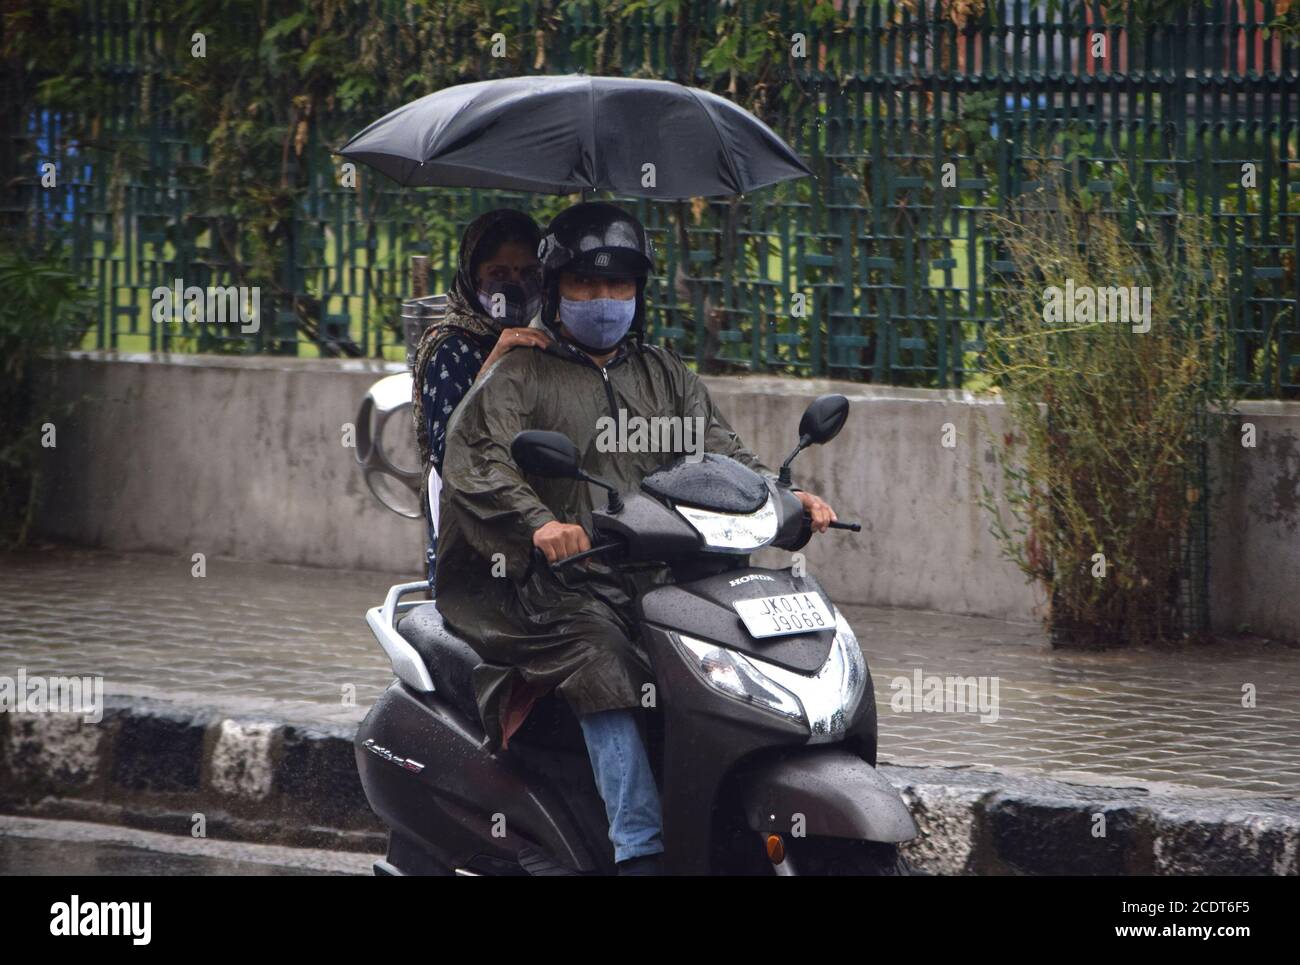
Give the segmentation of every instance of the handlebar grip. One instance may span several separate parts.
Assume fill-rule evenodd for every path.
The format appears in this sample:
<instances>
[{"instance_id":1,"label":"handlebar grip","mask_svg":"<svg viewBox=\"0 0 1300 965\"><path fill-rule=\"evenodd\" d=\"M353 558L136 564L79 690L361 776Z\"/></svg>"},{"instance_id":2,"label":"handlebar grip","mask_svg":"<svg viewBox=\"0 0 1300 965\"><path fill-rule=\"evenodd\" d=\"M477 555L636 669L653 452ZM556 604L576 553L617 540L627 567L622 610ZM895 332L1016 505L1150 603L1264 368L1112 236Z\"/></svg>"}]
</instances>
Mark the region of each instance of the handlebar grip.
<instances>
[{"instance_id":1,"label":"handlebar grip","mask_svg":"<svg viewBox=\"0 0 1300 965\"><path fill-rule=\"evenodd\" d=\"M618 544L610 542L597 545L585 551L558 560L552 565L552 569L557 569L568 564L588 558L610 549L618 545Z\"/></svg>"},{"instance_id":2,"label":"handlebar grip","mask_svg":"<svg viewBox=\"0 0 1300 965\"><path fill-rule=\"evenodd\" d=\"M854 532L861 532L861 523L849 523L833 521L828 524L828 528L846 530ZM803 514L803 524L807 535L811 537L811 514L806 511Z\"/></svg>"},{"instance_id":3,"label":"handlebar grip","mask_svg":"<svg viewBox=\"0 0 1300 965\"><path fill-rule=\"evenodd\" d=\"M553 572L564 566L577 562L622 545L618 540L598 544L585 551L560 559L553 563L548 563L544 553L536 547L532 548L531 565L538 565L549 568Z\"/></svg>"}]
</instances>

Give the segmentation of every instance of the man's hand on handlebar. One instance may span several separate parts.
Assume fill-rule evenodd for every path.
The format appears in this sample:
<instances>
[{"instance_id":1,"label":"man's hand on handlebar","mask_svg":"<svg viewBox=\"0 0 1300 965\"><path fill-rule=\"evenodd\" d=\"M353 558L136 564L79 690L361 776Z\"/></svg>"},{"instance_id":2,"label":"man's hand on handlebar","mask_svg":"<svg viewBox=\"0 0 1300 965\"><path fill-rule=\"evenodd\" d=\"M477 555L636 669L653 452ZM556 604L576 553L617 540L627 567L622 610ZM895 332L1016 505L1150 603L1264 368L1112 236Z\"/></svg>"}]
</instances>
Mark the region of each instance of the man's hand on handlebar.
<instances>
[{"instance_id":1,"label":"man's hand on handlebar","mask_svg":"<svg viewBox=\"0 0 1300 965\"><path fill-rule=\"evenodd\" d=\"M803 491L793 493L802 504L806 513L811 517L810 527L814 532L825 533L831 522L839 520L837 516L829 504L816 495Z\"/></svg>"},{"instance_id":2,"label":"man's hand on handlebar","mask_svg":"<svg viewBox=\"0 0 1300 965\"><path fill-rule=\"evenodd\" d=\"M553 564L559 560L591 549L591 542L585 530L579 525L561 523L554 519L535 530L532 541L534 546L544 554L548 563Z\"/></svg>"}]
</instances>

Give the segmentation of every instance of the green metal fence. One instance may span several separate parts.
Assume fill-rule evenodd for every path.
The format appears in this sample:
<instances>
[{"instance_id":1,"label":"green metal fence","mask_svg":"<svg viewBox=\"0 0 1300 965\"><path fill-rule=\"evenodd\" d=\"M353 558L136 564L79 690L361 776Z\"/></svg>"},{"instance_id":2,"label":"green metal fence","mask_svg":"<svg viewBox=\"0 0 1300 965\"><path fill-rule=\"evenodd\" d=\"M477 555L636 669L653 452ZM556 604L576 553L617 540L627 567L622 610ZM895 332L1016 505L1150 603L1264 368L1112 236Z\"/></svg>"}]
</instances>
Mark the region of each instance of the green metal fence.
<instances>
[{"instance_id":1,"label":"green metal fence","mask_svg":"<svg viewBox=\"0 0 1300 965\"><path fill-rule=\"evenodd\" d=\"M1232 362L1240 389L1250 395L1300 393L1300 159L1298 51L1267 30L1278 14L1272 3L1187 3L1157 24L1136 20L1135 5L1006 0L961 22L945 3L839 3L834 17L813 16L808 4L749 2L735 7L686 1L680 16L692 18L697 56L682 58L674 18L656 18L654 3L610 27L601 4L520 4L508 25L522 65L533 64L539 25L545 29L547 72L582 70L686 80L752 105L806 157L818 177L739 199L673 204L631 201L653 233L663 261L651 287L651 334L709 369L823 375L919 386L960 386L977 379L982 327L994 321L991 285L1002 264L990 225L1059 164L1068 189L1131 216L1195 209L1210 216L1232 272ZM37 230L63 231L100 306L92 343L101 348L399 355L398 301L408 293L408 256L426 253L444 285L453 273L457 233L478 211L505 203L550 216L565 199L465 191L409 191L362 170L355 188L342 186L331 148L397 103L360 99L349 111L334 108L312 128L290 228L272 243L278 259L275 290L263 296L260 330L152 321L149 293L181 277L186 285L232 284L230 245L218 239L241 231L238 219L195 207L210 147L177 103L174 43L165 6L145 0L85 0L81 27L92 55L86 73L111 92L93 137L75 112L15 111L2 162L18 173L7 206ZM715 45L801 36L809 54L719 71L707 54ZM379 3L391 32L409 22L409 5ZM41 162L57 164L59 187L40 186ZM481 34L458 32L444 39L449 46L481 44Z\"/></svg>"}]
</instances>

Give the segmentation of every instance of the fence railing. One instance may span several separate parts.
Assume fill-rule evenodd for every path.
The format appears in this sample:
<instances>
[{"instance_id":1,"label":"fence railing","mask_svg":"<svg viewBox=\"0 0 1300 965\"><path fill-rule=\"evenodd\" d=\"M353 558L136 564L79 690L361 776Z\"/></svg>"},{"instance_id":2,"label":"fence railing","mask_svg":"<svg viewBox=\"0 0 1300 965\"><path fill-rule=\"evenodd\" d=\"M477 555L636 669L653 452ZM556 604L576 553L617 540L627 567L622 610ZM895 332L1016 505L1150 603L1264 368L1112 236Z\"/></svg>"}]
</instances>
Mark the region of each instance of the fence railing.
<instances>
[{"instance_id":1,"label":"fence railing","mask_svg":"<svg viewBox=\"0 0 1300 965\"><path fill-rule=\"evenodd\" d=\"M992 293L1001 264L993 220L1058 167L1067 187L1131 218L1191 210L1208 215L1232 273L1230 326L1236 380L1248 395L1300 393L1300 77L1297 51L1267 29L1278 15L1272 3L1222 2L1183 4L1166 23L1139 23L1133 5L1007 0L959 23L945 3L849 2L830 19L813 15L808 4L756 2L727 6L686 2L696 56L674 51L675 23L657 21L653 7L611 21L599 4L519 5L512 33L522 65L534 65L536 36L546 34L545 71L586 70L687 80L752 105L805 156L818 177L737 199L670 204L630 201L652 233L663 260L651 285L650 333L706 368L821 375L921 386L962 386L977 378L983 326L996 322ZM85 74L110 92L90 131L84 114L31 107L13 117L3 162L16 170L11 204L34 230L62 232L99 303L93 345L121 349L400 355L399 301L408 294L408 257L425 254L443 285L454 271L458 233L481 210L509 203L546 218L566 199L460 190L410 191L361 170L355 186L344 185L331 148L397 103L359 97L349 111L335 106L310 129L289 226L272 245L278 265L273 290L262 292L257 328L154 319L157 287L235 285L234 253L250 244L236 215L200 205L210 132L193 127L175 83L177 46L163 5L145 0L86 0L82 29L91 55ZM803 37L807 51L720 70L707 53L735 34L740 45ZM406 22L407 4L374 3L393 31ZM448 47L480 44L478 34L448 36ZM44 162L55 163L57 186L41 184ZM736 17L722 39L716 32L722 16Z\"/></svg>"}]
</instances>

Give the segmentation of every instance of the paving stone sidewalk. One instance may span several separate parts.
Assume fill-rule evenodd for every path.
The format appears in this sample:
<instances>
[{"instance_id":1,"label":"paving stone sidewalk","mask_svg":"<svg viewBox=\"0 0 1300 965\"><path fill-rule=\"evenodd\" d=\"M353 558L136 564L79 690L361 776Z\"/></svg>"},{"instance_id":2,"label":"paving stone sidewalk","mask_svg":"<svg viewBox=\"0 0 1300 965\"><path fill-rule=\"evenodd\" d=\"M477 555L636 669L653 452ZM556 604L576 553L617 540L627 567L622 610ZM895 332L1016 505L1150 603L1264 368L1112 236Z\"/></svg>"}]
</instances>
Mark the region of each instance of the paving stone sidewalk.
<instances>
[{"instance_id":1,"label":"paving stone sidewalk","mask_svg":"<svg viewBox=\"0 0 1300 965\"><path fill-rule=\"evenodd\" d=\"M1244 638L1215 646L1080 654L1052 651L1038 626L914 611L845 607L868 654L880 711L882 761L913 766L964 766L1108 784L1174 784L1236 794L1300 797L1300 649ZM43 548L0 556L0 674L103 675L107 694L161 697L178 703L219 704L233 713L296 721L355 723L392 677L386 659L364 624L363 615L399 577L384 573L345 572L208 559L206 577L194 578L190 558ZM982 678L997 686L996 721L977 709L912 710L893 706L920 673L923 693L933 677ZM1243 687L1255 694L1255 707L1243 708Z\"/></svg>"}]
</instances>

